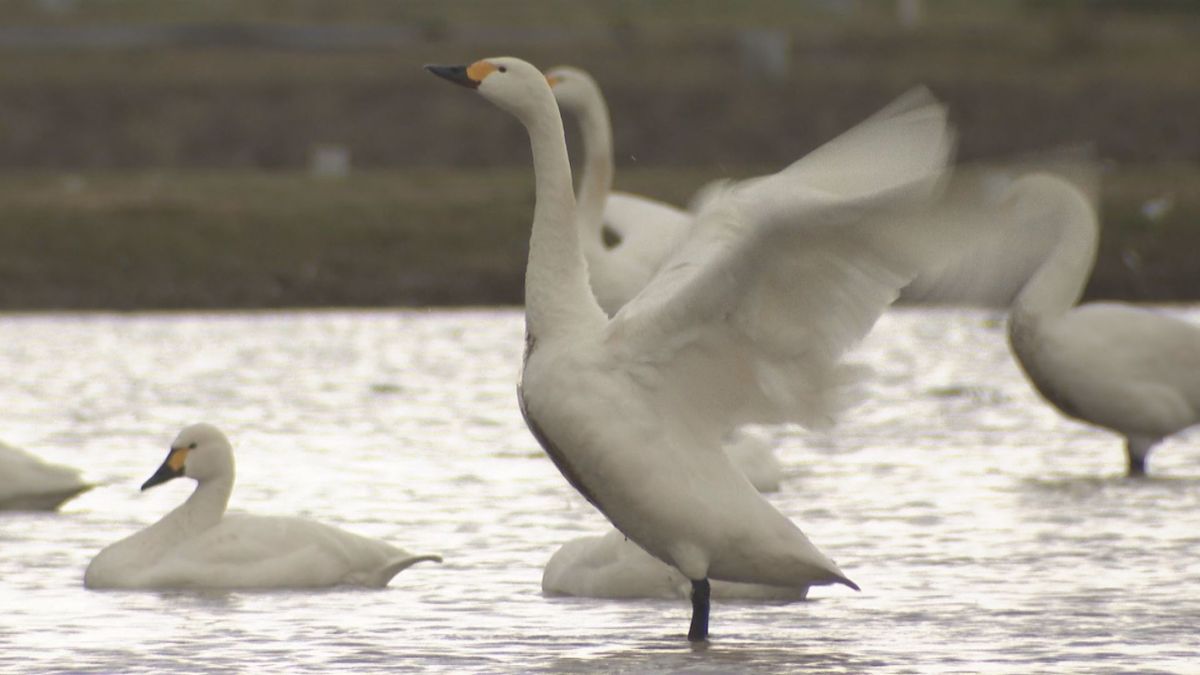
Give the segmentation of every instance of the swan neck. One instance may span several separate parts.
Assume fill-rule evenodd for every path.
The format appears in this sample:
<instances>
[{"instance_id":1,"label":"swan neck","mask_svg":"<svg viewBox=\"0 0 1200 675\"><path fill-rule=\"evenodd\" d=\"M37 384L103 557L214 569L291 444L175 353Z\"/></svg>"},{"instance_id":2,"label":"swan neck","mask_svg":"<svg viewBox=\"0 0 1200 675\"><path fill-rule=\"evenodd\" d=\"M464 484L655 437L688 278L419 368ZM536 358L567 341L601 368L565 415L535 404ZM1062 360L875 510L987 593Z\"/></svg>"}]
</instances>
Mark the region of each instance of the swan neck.
<instances>
[{"instance_id":1,"label":"swan neck","mask_svg":"<svg viewBox=\"0 0 1200 675\"><path fill-rule=\"evenodd\" d=\"M1054 213L1054 223L1060 229L1057 241L1040 266L1017 295L1012 312L1012 323L1016 325L1030 324L1042 319L1061 315L1074 306L1082 296L1094 265L1098 242L1098 225L1095 213L1091 207L1082 197L1073 194L1063 198Z\"/></svg>"},{"instance_id":2,"label":"swan neck","mask_svg":"<svg viewBox=\"0 0 1200 675\"><path fill-rule=\"evenodd\" d=\"M581 248L571 171L561 117L548 90L546 105L524 122L530 137L534 165L536 198L525 284L525 301L528 332L537 338L560 328L602 323L605 317L591 293L586 263Z\"/></svg>"},{"instance_id":3,"label":"swan neck","mask_svg":"<svg viewBox=\"0 0 1200 675\"><path fill-rule=\"evenodd\" d=\"M583 233L585 246L594 245L598 250L602 248L601 234L605 204L612 187L614 168L611 123L606 103L598 90L586 105L576 110L582 139L584 159L582 163L578 194L578 216Z\"/></svg>"},{"instance_id":4,"label":"swan neck","mask_svg":"<svg viewBox=\"0 0 1200 675\"><path fill-rule=\"evenodd\" d=\"M219 523L225 512L232 492L233 476L223 476L200 482L187 501L170 514L163 520L172 519L173 528L177 532L192 535L208 529Z\"/></svg>"}]
</instances>

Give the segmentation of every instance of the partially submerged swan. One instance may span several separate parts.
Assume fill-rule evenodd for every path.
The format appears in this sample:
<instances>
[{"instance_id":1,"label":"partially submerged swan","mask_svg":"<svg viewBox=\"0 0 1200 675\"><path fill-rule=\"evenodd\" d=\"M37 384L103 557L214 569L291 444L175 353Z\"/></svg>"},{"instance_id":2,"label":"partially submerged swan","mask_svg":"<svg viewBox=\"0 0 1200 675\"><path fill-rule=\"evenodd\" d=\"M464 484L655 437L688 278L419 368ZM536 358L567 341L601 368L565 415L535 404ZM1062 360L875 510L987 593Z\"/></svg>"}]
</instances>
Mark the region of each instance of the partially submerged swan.
<instances>
[{"instance_id":1,"label":"partially submerged swan","mask_svg":"<svg viewBox=\"0 0 1200 675\"><path fill-rule=\"evenodd\" d=\"M162 589L175 588L269 589L282 588L314 588L344 585L383 587L399 572L420 561L442 561L437 555L414 555L389 544L303 518L283 516L261 516L224 513L234 482L233 450L225 436L213 425L196 424L183 429L173 443L164 464L142 485L143 490L184 475L197 481L196 489L186 502L151 526L102 549L87 567L83 584L88 588Z\"/></svg>"},{"instance_id":2,"label":"partially submerged swan","mask_svg":"<svg viewBox=\"0 0 1200 675\"><path fill-rule=\"evenodd\" d=\"M58 509L65 502L91 489L95 486L83 480L78 469L46 462L23 450L0 442L0 510L31 511L52 511Z\"/></svg>"},{"instance_id":3,"label":"partially submerged swan","mask_svg":"<svg viewBox=\"0 0 1200 675\"><path fill-rule=\"evenodd\" d=\"M570 483L625 535L655 557L677 568L691 582L693 612L688 639L707 639L711 579L792 587L836 583L857 586L736 470L721 449L722 436L743 423L829 423L850 376L840 359L844 350L861 338L916 271L950 250L957 228L949 222L910 217L936 196L954 144L943 107L919 90L774 176L716 188L698 215L688 240L674 251L648 285L610 320L593 297L588 280L561 117L546 78L528 62L500 56L464 66L426 66L434 74L474 90L519 119L528 131L534 158L536 198L526 279L526 349L518 399L528 427Z\"/></svg>"},{"instance_id":4,"label":"partially submerged swan","mask_svg":"<svg viewBox=\"0 0 1200 675\"><path fill-rule=\"evenodd\" d=\"M1010 310L1009 339L1012 351L1034 388L1064 415L1115 431L1125 437L1128 474L1144 475L1148 452L1163 439L1200 422L1200 329L1190 323L1123 303L1099 302L1077 306L1094 264L1098 240L1098 220L1095 208L1078 188L1050 174L1032 174L1019 179L1009 188L1007 205L1020 227L1056 229L1056 242L1032 277L1024 284Z\"/></svg>"}]
</instances>

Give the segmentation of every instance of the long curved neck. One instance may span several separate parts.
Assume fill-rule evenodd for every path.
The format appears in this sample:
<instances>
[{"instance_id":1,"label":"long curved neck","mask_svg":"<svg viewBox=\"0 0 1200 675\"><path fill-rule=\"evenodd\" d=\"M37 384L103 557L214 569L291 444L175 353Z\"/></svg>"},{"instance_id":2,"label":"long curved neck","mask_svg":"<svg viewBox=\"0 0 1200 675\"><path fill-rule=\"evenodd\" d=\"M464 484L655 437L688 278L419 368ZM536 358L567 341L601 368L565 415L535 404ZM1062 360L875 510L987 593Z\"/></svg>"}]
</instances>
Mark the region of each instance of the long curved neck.
<instances>
[{"instance_id":1,"label":"long curved neck","mask_svg":"<svg viewBox=\"0 0 1200 675\"><path fill-rule=\"evenodd\" d=\"M525 284L527 331L535 340L557 330L576 326L601 326L606 318L593 296L589 286L587 268L581 247L571 172L561 117L548 89L546 105L523 120L530 136L534 164L536 198Z\"/></svg>"},{"instance_id":2,"label":"long curved neck","mask_svg":"<svg viewBox=\"0 0 1200 675\"><path fill-rule=\"evenodd\" d=\"M586 105L571 109L576 114L580 127L584 153L578 192L578 216L585 247L595 247L598 252L602 247L602 228L605 203L611 190L614 170L612 132L607 105L598 91L588 99Z\"/></svg>"},{"instance_id":3,"label":"long curved neck","mask_svg":"<svg viewBox=\"0 0 1200 675\"><path fill-rule=\"evenodd\" d=\"M225 511L232 492L233 475L203 481L198 484L190 497L181 505L164 517L160 523L169 524L169 529L183 537L191 536L208 529L219 523Z\"/></svg>"},{"instance_id":4,"label":"long curved neck","mask_svg":"<svg viewBox=\"0 0 1200 675\"><path fill-rule=\"evenodd\" d=\"M189 498L150 527L129 538L130 545L142 551L144 555L156 558L177 545L218 524L223 516L232 491L233 476L200 482Z\"/></svg>"},{"instance_id":5,"label":"long curved neck","mask_svg":"<svg viewBox=\"0 0 1200 675\"><path fill-rule=\"evenodd\" d=\"M1053 215L1059 228L1059 236L1055 245L1034 274L1026 283L1015 299L1012 310L1012 322L1013 326L1027 325L1041 319L1061 315L1075 305L1081 297L1094 265L1098 243L1098 225L1095 212L1082 196L1074 192L1062 194Z\"/></svg>"}]
</instances>

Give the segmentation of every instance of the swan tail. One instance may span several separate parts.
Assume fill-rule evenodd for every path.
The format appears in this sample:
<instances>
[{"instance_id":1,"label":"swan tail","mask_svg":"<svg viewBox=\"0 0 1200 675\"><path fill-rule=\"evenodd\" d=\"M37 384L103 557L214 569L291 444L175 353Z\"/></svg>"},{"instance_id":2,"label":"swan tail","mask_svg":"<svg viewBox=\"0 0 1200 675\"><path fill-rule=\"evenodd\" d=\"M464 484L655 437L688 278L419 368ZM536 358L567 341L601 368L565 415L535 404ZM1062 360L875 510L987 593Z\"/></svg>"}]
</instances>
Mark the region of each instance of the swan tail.
<instances>
[{"instance_id":1,"label":"swan tail","mask_svg":"<svg viewBox=\"0 0 1200 675\"><path fill-rule=\"evenodd\" d=\"M381 569L378 574L378 586L385 586L395 575L417 563L429 561L441 563L443 559L440 555L416 555L399 558L390 562Z\"/></svg>"}]
</instances>

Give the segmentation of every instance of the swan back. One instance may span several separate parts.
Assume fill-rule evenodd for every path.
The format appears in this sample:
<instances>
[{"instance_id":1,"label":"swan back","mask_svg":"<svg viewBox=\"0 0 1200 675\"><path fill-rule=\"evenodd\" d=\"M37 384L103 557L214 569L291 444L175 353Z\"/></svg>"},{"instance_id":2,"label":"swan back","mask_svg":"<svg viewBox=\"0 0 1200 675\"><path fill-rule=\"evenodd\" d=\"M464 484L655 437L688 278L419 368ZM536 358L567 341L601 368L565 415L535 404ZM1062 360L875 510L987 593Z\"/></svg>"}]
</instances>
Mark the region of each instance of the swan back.
<instances>
[{"instance_id":1,"label":"swan back","mask_svg":"<svg viewBox=\"0 0 1200 675\"><path fill-rule=\"evenodd\" d=\"M79 471L71 467L45 462L23 450L0 442L0 510L54 510L67 500L92 488L92 485L82 480Z\"/></svg>"}]
</instances>

